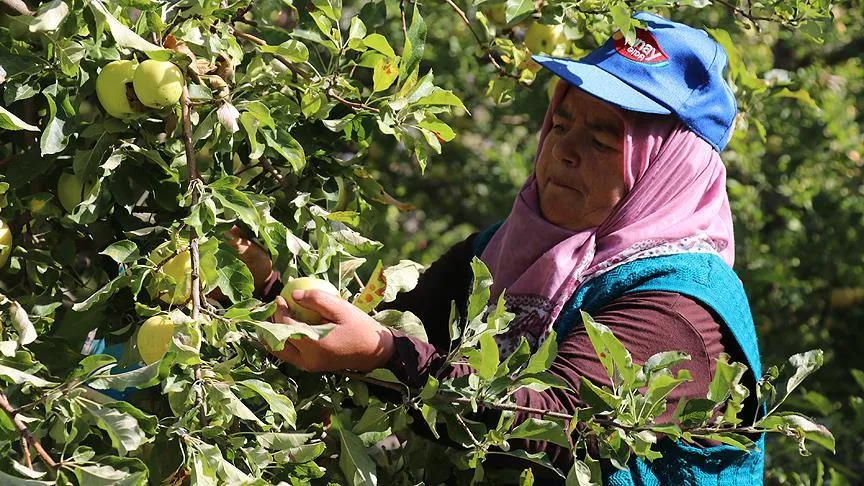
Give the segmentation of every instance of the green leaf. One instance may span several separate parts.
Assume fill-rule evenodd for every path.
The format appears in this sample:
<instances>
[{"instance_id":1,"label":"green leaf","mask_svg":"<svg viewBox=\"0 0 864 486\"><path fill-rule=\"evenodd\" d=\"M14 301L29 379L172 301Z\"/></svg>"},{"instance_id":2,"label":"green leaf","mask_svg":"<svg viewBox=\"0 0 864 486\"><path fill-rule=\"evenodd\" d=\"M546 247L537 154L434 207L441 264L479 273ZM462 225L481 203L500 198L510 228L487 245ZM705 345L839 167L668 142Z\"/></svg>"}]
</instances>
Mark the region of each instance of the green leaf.
<instances>
[{"instance_id":1,"label":"green leaf","mask_svg":"<svg viewBox=\"0 0 864 486\"><path fill-rule=\"evenodd\" d=\"M399 70L395 62L383 57L375 63L373 74L373 92L378 92L383 91L389 88L397 78Z\"/></svg>"},{"instance_id":2,"label":"green leaf","mask_svg":"<svg viewBox=\"0 0 864 486\"><path fill-rule=\"evenodd\" d=\"M248 268L233 252L220 247L213 255L213 268L211 268L216 277L213 282L230 301L234 303L249 299L252 297L254 290L254 282L253 277ZM205 266L205 258L201 257L201 261L202 271Z\"/></svg>"},{"instance_id":3,"label":"green leaf","mask_svg":"<svg viewBox=\"0 0 864 486\"><path fill-rule=\"evenodd\" d=\"M133 242L129 240L122 240L111 244L104 250L99 253L108 256L118 263L127 263L132 262L140 258L140 254L137 245Z\"/></svg>"},{"instance_id":4,"label":"green leaf","mask_svg":"<svg viewBox=\"0 0 864 486\"><path fill-rule=\"evenodd\" d=\"M19 130L34 131L38 132L39 128L25 122L0 105L0 128L7 130Z\"/></svg>"},{"instance_id":5,"label":"green leaf","mask_svg":"<svg viewBox=\"0 0 864 486\"><path fill-rule=\"evenodd\" d=\"M479 342L479 349L470 348L465 350L465 354L468 358L468 362L471 367L475 369L480 377L485 380L491 379L494 376L499 364L499 352L498 347L493 335L487 332L480 335Z\"/></svg>"},{"instance_id":6,"label":"green leaf","mask_svg":"<svg viewBox=\"0 0 864 486\"><path fill-rule=\"evenodd\" d=\"M417 4L415 3L410 27L407 32L407 37L403 51L403 58L398 70L399 76L398 83L401 87L404 82L412 77L418 69L420 61L422 58L425 46L427 30L426 24L423 18L420 14Z\"/></svg>"},{"instance_id":7,"label":"green leaf","mask_svg":"<svg viewBox=\"0 0 864 486\"><path fill-rule=\"evenodd\" d=\"M349 485L354 486L375 486L377 483L377 476L375 464L366 452L366 448L357 436L349 430L339 428L340 446L339 466Z\"/></svg>"},{"instance_id":8,"label":"green leaf","mask_svg":"<svg viewBox=\"0 0 864 486\"><path fill-rule=\"evenodd\" d=\"M471 265L473 276L473 281L471 294L469 298L468 306L467 319L470 321L478 317L485 309L490 297L490 288L492 284L492 278L487 266L476 256L472 258Z\"/></svg>"},{"instance_id":9,"label":"green leaf","mask_svg":"<svg viewBox=\"0 0 864 486\"><path fill-rule=\"evenodd\" d=\"M592 468L589 464L582 460L575 458L573 466L567 475L565 485L568 486L599 486L602 484L602 480L599 467Z\"/></svg>"},{"instance_id":10,"label":"green leaf","mask_svg":"<svg viewBox=\"0 0 864 486\"><path fill-rule=\"evenodd\" d=\"M385 37L378 33L374 33L367 36L363 39L363 44L367 47L387 56L391 60L396 59L396 54Z\"/></svg>"},{"instance_id":11,"label":"green leaf","mask_svg":"<svg viewBox=\"0 0 864 486\"><path fill-rule=\"evenodd\" d=\"M245 194L237 189L236 186L239 182L239 178L230 176L218 180L207 186L215 198L225 207L233 211L253 232L257 234L261 225L263 224L262 218L249 197Z\"/></svg>"},{"instance_id":12,"label":"green leaf","mask_svg":"<svg viewBox=\"0 0 864 486\"><path fill-rule=\"evenodd\" d=\"M286 340L300 338L320 339L327 335L335 326L331 324L327 324L315 326L286 324L280 323L272 323L261 321L251 322L255 327L259 339L263 340L272 351L281 351L284 347Z\"/></svg>"},{"instance_id":13,"label":"green leaf","mask_svg":"<svg viewBox=\"0 0 864 486\"><path fill-rule=\"evenodd\" d=\"M805 445L805 440L813 441L831 451L835 453L835 439L830 431L824 426L817 423L812 419L803 415L793 412L786 412L766 417L755 425L771 430L774 430L785 434L797 438L799 445L799 452L803 455L809 455Z\"/></svg>"},{"instance_id":14,"label":"green leaf","mask_svg":"<svg viewBox=\"0 0 864 486\"><path fill-rule=\"evenodd\" d=\"M57 481L43 481L31 479L25 479L13 476L1 471L0 472L0 484L11 486L55 486Z\"/></svg>"},{"instance_id":15,"label":"green leaf","mask_svg":"<svg viewBox=\"0 0 864 486\"><path fill-rule=\"evenodd\" d=\"M149 441L139 425L138 421L131 415L110 407L88 402L80 403L91 415L95 419L98 426L107 432L111 440L112 445L122 457L130 452L138 450L143 444Z\"/></svg>"},{"instance_id":16,"label":"green leaf","mask_svg":"<svg viewBox=\"0 0 864 486\"><path fill-rule=\"evenodd\" d=\"M787 380L784 392L784 399L810 375L816 371L822 366L824 359L824 354L822 350L813 350L803 353L795 354L788 359L789 363L794 367L795 371L792 377Z\"/></svg>"},{"instance_id":17,"label":"green leaf","mask_svg":"<svg viewBox=\"0 0 864 486\"><path fill-rule=\"evenodd\" d=\"M88 385L96 389L109 389L122 391L129 387L144 388L154 386L160 383L161 379L168 375L171 364L168 360L160 360L160 361L126 372L108 375L89 381Z\"/></svg>"},{"instance_id":18,"label":"green leaf","mask_svg":"<svg viewBox=\"0 0 864 486\"><path fill-rule=\"evenodd\" d=\"M89 486L110 486L139 484L145 481L146 475L142 472L137 472L133 474L123 471L118 470L108 465L92 465L90 466L74 466L74 474L78 478L79 484L85 484Z\"/></svg>"},{"instance_id":19,"label":"green leaf","mask_svg":"<svg viewBox=\"0 0 864 486\"><path fill-rule=\"evenodd\" d=\"M548 371L551 367L554 361L558 351L558 345L555 331L551 331L534 354L532 354L524 371L527 374Z\"/></svg>"},{"instance_id":20,"label":"green leaf","mask_svg":"<svg viewBox=\"0 0 864 486\"><path fill-rule=\"evenodd\" d=\"M398 330L408 335L419 339L424 342L428 342L428 338L425 327L418 317L410 312L403 312L391 309L375 313L372 317L386 327Z\"/></svg>"},{"instance_id":21,"label":"green leaf","mask_svg":"<svg viewBox=\"0 0 864 486\"><path fill-rule=\"evenodd\" d=\"M112 16L108 10L100 0L88 0L89 3L96 17L104 20L108 25L114 39L119 46L140 51L146 52L150 58L164 61L170 58L171 52L147 41Z\"/></svg>"},{"instance_id":22,"label":"green leaf","mask_svg":"<svg viewBox=\"0 0 864 486\"><path fill-rule=\"evenodd\" d=\"M30 22L29 29L30 32L52 32L57 30L61 25L70 12L69 5L60 0L54 0L41 5L37 11L35 18Z\"/></svg>"},{"instance_id":23,"label":"green leaf","mask_svg":"<svg viewBox=\"0 0 864 486\"><path fill-rule=\"evenodd\" d=\"M532 0L507 0L505 12L505 21L509 24L521 18L526 17L534 11L535 2Z\"/></svg>"},{"instance_id":24,"label":"green leaf","mask_svg":"<svg viewBox=\"0 0 864 486\"><path fill-rule=\"evenodd\" d=\"M432 406L428 404L423 404L421 408L421 414L429 427L431 432L436 439L440 438L437 428L437 422L438 410Z\"/></svg>"},{"instance_id":25,"label":"green leaf","mask_svg":"<svg viewBox=\"0 0 864 486\"><path fill-rule=\"evenodd\" d=\"M601 362L613 384L621 384L628 388L634 384L638 368L633 363L632 358L629 352L604 324L596 323L585 311L581 312L584 324L587 330L589 338Z\"/></svg>"},{"instance_id":26,"label":"green leaf","mask_svg":"<svg viewBox=\"0 0 864 486\"><path fill-rule=\"evenodd\" d=\"M569 449L571 446L566 433L564 425L558 422L544 419L528 418L512 430L508 435L508 439L519 439L543 441L550 442Z\"/></svg>"},{"instance_id":27,"label":"green leaf","mask_svg":"<svg viewBox=\"0 0 864 486\"><path fill-rule=\"evenodd\" d=\"M17 384L26 384L37 387L47 387L55 384L32 374L22 371L0 364L0 378L3 378L5 381Z\"/></svg>"},{"instance_id":28,"label":"green leaf","mask_svg":"<svg viewBox=\"0 0 864 486\"><path fill-rule=\"evenodd\" d=\"M277 46L264 45L259 47L261 51L278 55L287 59L288 61L296 63L302 63L308 61L309 57L309 52L307 46L301 42L293 39L290 39Z\"/></svg>"},{"instance_id":29,"label":"green leaf","mask_svg":"<svg viewBox=\"0 0 864 486\"><path fill-rule=\"evenodd\" d=\"M251 379L238 382L236 384L242 386L256 393L266 401L273 412L281 416L289 427L294 428L296 423L296 414L293 403L288 397L281 393L277 393L270 384L260 380L254 379Z\"/></svg>"},{"instance_id":30,"label":"green leaf","mask_svg":"<svg viewBox=\"0 0 864 486\"><path fill-rule=\"evenodd\" d=\"M86 299L73 305L71 310L78 312L83 312L88 310L98 304L104 303L120 290L127 287L131 282L131 278L129 274L124 273L116 277L110 281L104 286L95 292Z\"/></svg>"},{"instance_id":31,"label":"green leaf","mask_svg":"<svg viewBox=\"0 0 864 486\"><path fill-rule=\"evenodd\" d=\"M488 454L495 454L518 458L521 461L529 461L544 467L553 472L562 478L565 476L556 468L552 464L544 452L531 453L521 450L515 450L504 452L505 451L490 450Z\"/></svg>"},{"instance_id":32,"label":"green leaf","mask_svg":"<svg viewBox=\"0 0 864 486\"><path fill-rule=\"evenodd\" d=\"M424 268L421 264L408 260L401 260L395 265L389 266L383 270L383 274L386 281L386 289L382 299L386 302L392 302L400 292L408 292L414 289L419 279L420 271Z\"/></svg>"}]
</instances>

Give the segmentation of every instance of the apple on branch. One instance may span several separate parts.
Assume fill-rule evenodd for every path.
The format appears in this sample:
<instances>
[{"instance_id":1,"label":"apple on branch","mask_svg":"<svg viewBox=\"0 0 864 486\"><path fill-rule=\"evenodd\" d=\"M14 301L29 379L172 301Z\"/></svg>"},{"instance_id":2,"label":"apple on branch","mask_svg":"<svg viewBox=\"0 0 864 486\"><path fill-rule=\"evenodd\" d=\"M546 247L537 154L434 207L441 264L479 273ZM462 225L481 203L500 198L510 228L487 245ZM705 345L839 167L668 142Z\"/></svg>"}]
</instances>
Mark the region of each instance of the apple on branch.
<instances>
[{"instance_id":1,"label":"apple on branch","mask_svg":"<svg viewBox=\"0 0 864 486\"><path fill-rule=\"evenodd\" d=\"M525 45L532 53L537 54L541 53L548 54L552 54L560 44L562 44L566 39L562 25L548 25L535 22L530 25L526 32L524 41Z\"/></svg>"},{"instance_id":2,"label":"apple on branch","mask_svg":"<svg viewBox=\"0 0 864 486\"><path fill-rule=\"evenodd\" d=\"M143 105L154 108L162 108L175 105L181 97L184 80L182 71L170 61L144 60L134 72L133 81L134 90L138 98Z\"/></svg>"},{"instance_id":3,"label":"apple on branch","mask_svg":"<svg viewBox=\"0 0 864 486\"><path fill-rule=\"evenodd\" d=\"M147 289L152 298L157 298L166 303L173 305L183 304L191 297L192 282L191 273L192 269L190 252L187 248L177 253L173 244L166 244L155 249L149 258L152 264L158 266L158 270L154 273L153 278ZM186 241L176 243L185 247Z\"/></svg>"},{"instance_id":4,"label":"apple on branch","mask_svg":"<svg viewBox=\"0 0 864 486\"><path fill-rule=\"evenodd\" d=\"M73 173L67 171L62 174L58 181L57 192L57 196L62 206L67 213L72 213L76 207L80 204L85 194L89 193L92 187L91 183L85 183Z\"/></svg>"},{"instance_id":5,"label":"apple on branch","mask_svg":"<svg viewBox=\"0 0 864 486\"><path fill-rule=\"evenodd\" d=\"M11 230L4 219L0 219L0 267L4 267L7 262L11 252L13 239Z\"/></svg>"},{"instance_id":6,"label":"apple on branch","mask_svg":"<svg viewBox=\"0 0 864 486\"><path fill-rule=\"evenodd\" d=\"M128 60L119 60L108 63L99 74L96 81L96 90L98 99L107 113L116 118L126 119L134 115L139 111L134 108L138 101L133 98L130 103L130 95L135 93L128 89L128 83L132 82L138 63Z\"/></svg>"},{"instance_id":7,"label":"apple on branch","mask_svg":"<svg viewBox=\"0 0 864 486\"><path fill-rule=\"evenodd\" d=\"M163 358L169 347L174 331L174 322L168 315L157 315L149 318L143 323L138 332L136 342L139 354L146 365L148 365L158 361Z\"/></svg>"}]
</instances>

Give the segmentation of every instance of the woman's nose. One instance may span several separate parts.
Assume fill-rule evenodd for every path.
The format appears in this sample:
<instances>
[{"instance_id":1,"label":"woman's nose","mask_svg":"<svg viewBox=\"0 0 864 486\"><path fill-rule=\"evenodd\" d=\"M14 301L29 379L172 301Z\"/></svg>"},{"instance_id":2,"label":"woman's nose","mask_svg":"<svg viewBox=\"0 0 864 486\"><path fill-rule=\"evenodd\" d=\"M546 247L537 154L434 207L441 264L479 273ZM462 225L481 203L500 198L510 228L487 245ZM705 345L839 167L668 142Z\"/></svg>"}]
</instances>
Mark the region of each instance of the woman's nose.
<instances>
[{"instance_id":1,"label":"woman's nose","mask_svg":"<svg viewBox=\"0 0 864 486\"><path fill-rule=\"evenodd\" d=\"M556 144L553 151L554 158L568 167L578 167L582 159L579 149L580 143L575 133L569 136L563 137Z\"/></svg>"}]
</instances>

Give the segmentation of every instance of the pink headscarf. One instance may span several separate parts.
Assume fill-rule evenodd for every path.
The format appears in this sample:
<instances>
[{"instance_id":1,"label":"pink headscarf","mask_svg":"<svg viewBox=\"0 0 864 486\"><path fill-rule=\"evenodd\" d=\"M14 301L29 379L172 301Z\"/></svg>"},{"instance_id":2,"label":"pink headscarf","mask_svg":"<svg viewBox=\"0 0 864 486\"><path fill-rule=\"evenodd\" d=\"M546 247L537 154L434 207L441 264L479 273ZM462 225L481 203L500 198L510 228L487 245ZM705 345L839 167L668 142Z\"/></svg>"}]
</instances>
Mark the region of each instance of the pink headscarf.
<instances>
[{"instance_id":1,"label":"pink headscarf","mask_svg":"<svg viewBox=\"0 0 864 486\"><path fill-rule=\"evenodd\" d=\"M493 275L492 302L506 288L508 310L517 316L506 333L496 336L503 355L509 355L524 335L533 348L545 339L562 309L577 288L590 279L626 262L659 255L694 252L719 254L731 267L734 260L734 244L731 215L725 184L725 168L717 152L705 141L672 116L647 115L619 110L625 122L624 163L626 195L601 225L577 232L565 229L545 220L540 211L538 189L534 173L529 177L516 199L510 214L480 256ZM538 146L538 154L552 123L552 114L570 86L567 82L559 81L545 116Z\"/></svg>"}]
</instances>

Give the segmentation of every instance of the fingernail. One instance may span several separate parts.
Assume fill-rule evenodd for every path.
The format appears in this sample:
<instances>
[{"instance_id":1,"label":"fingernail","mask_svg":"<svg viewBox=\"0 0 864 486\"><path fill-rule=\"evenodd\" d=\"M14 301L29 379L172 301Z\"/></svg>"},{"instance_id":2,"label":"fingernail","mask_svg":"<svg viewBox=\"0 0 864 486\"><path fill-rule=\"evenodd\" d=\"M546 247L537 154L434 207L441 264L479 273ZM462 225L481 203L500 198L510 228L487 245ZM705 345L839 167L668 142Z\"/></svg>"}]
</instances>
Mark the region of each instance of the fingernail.
<instances>
[{"instance_id":1,"label":"fingernail","mask_svg":"<svg viewBox=\"0 0 864 486\"><path fill-rule=\"evenodd\" d=\"M292 293L292 297L296 300L301 300L305 297L306 291L304 290L294 290Z\"/></svg>"}]
</instances>

